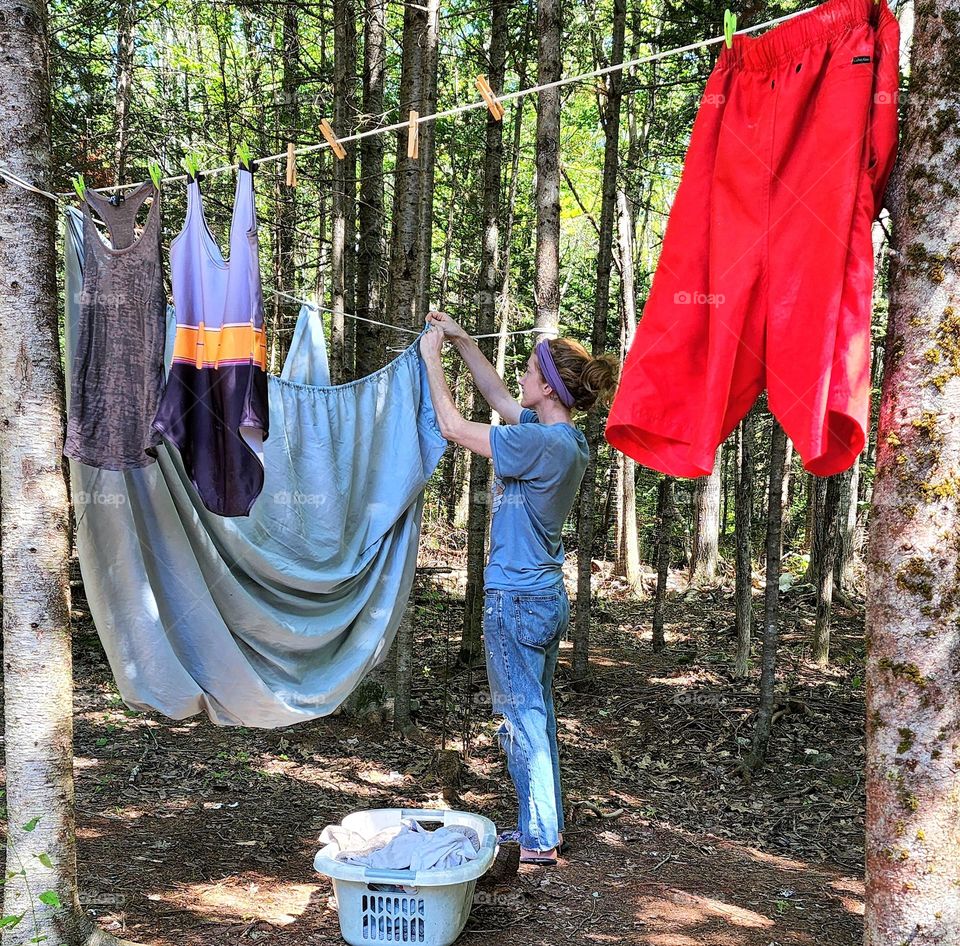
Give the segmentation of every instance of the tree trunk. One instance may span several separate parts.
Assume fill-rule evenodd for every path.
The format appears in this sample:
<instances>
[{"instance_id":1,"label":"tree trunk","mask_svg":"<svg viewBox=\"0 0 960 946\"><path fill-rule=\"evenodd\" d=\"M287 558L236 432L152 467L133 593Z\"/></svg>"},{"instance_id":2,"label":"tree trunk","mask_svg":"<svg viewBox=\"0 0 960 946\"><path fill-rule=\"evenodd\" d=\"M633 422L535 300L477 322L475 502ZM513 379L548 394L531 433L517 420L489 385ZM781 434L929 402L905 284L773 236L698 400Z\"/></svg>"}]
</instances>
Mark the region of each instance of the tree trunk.
<instances>
[{"instance_id":1,"label":"tree trunk","mask_svg":"<svg viewBox=\"0 0 960 946\"><path fill-rule=\"evenodd\" d=\"M333 159L332 233L331 254L331 296L332 322L330 353L330 367L333 383L344 383L355 376L356 320L346 320L344 312L355 312L355 291L354 287L356 220L356 142L348 142L343 145L346 154L343 160ZM352 134L356 113L356 16L354 0L334 0L334 131L343 138Z\"/></svg>"},{"instance_id":2,"label":"tree trunk","mask_svg":"<svg viewBox=\"0 0 960 946\"><path fill-rule=\"evenodd\" d=\"M500 198L503 157L503 125L487 112L484 171L483 214L477 334L492 336L495 330L498 291L502 281L499 265L500 251ZM463 663L471 663L480 651L483 603L483 575L486 552L487 522L490 510L490 460L476 453L470 453L470 487L468 511L468 562L463 634L459 659ZM508 29L509 0L495 0L492 11L489 81L495 92L502 89L504 79ZM488 424L492 421L490 408L483 397L475 396L470 417L473 422ZM494 337L478 338L479 348L488 360L494 359Z\"/></svg>"},{"instance_id":3,"label":"tree trunk","mask_svg":"<svg viewBox=\"0 0 960 946\"><path fill-rule=\"evenodd\" d=\"M598 105L605 136L605 148L592 339L593 356L597 356L605 351L609 310L610 282L613 253L613 234L617 208L617 177L619 165L619 144L622 74L617 71L608 74L605 101L600 96ZM596 476L603 407L597 404L587 413L586 434L589 450L589 460L580 488L579 501L577 606L573 637L572 677L575 683L587 681L589 673L589 656L592 562L596 528ZM614 0L611 64L623 62L625 36L625 0Z\"/></svg>"},{"instance_id":4,"label":"tree trunk","mask_svg":"<svg viewBox=\"0 0 960 946\"><path fill-rule=\"evenodd\" d=\"M960 466L960 280L957 227L960 199L956 186L957 92L956 50L960 47L960 4L955 0L933 0L916 8L910 88L898 175L892 188L893 246L887 350L877 441L877 463L867 561L867 656L866 863L865 944L873 946L910 942L912 946L944 946L960 942L960 898L956 879L960 856L960 739L960 494L957 471Z\"/></svg>"},{"instance_id":5,"label":"tree trunk","mask_svg":"<svg viewBox=\"0 0 960 946\"><path fill-rule=\"evenodd\" d=\"M633 216L627 196L623 189L618 189L617 195L618 215L618 249L621 278L621 299L623 318L620 359L622 364L633 338L637 326L636 305L636 290L634 266ZM641 574L636 506L636 465L634 460L617 451L616 455L621 471L619 480L622 492L618 510L622 516L622 521L618 525L618 533L621 537L621 551L622 573L634 589L640 589Z\"/></svg>"},{"instance_id":6,"label":"tree trunk","mask_svg":"<svg viewBox=\"0 0 960 946\"><path fill-rule=\"evenodd\" d=\"M538 93L536 133L536 184L537 234L535 280L536 308L535 327L541 329L557 329L559 317L559 241L560 237L559 162L560 134L560 88L554 87ZM561 76L562 0L540 0L538 7L538 85L558 81Z\"/></svg>"},{"instance_id":7,"label":"tree trunk","mask_svg":"<svg viewBox=\"0 0 960 946\"><path fill-rule=\"evenodd\" d=\"M670 477L662 477L658 486L657 519L655 546L657 577L652 620L652 640L654 652L665 648L664 615L672 540L674 511L674 480Z\"/></svg>"},{"instance_id":8,"label":"tree trunk","mask_svg":"<svg viewBox=\"0 0 960 946\"><path fill-rule=\"evenodd\" d=\"M691 585L711 583L716 580L719 557L719 533L722 444L718 449L714 459L714 468L709 476L699 478L695 481L694 494L694 527L689 581Z\"/></svg>"},{"instance_id":9,"label":"tree trunk","mask_svg":"<svg viewBox=\"0 0 960 946\"><path fill-rule=\"evenodd\" d=\"M408 158L408 135L405 129L398 132L394 180L390 272L387 295L388 321L396 325L420 329L422 321L418 319L416 297L419 274L420 168L418 158ZM420 48L420 38L426 29L425 12L417 6L409 3L404 6L401 77L399 98L400 114L405 119L411 109L421 111L423 59Z\"/></svg>"},{"instance_id":10,"label":"tree trunk","mask_svg":"<svg viewBox=\"0 0 960 946\"><path fill-rule=\"evenodd\" d=\"M808 497L808 524L807 531L809 538L809 559L803 582L817 587L820 573L820 564L825 556L828 537L826 527L826 509L827 479L811 475Z\"/></svg>"},{"instance_id":11,"label":"tree trunk","mask_svg":"<svg viewBox=\"0 0 960 946\"><path fill-rule=\"evenodd\" d=\"M779 614L779 586L781 559L781 538L783 517L782 490L785 464L786 434L774 417L771 436L766 541L766 564L763 641L759 707L751 750L745 761L747 768L754 771L762 765L766 755L771 730L773 713Z\"/></svg>"},{"instance_id":12,"label":"tree trunk","mask_svg":"<svg viewBox=\"0 0 960 946\"><path fill-rule=\"evenodd\" d=\"M362 318L384 321L382 272L384 256L384 136L372 135L360 141L360 169L359 236L357 267L357 314ZM384 112L385 32L386 0L366 0L364 38L363 105L360 131L376 126ZM357 376L366 376L386 362L386 330L367 322L357 327Z\"/></svg>"},{"instance_id":13,"label":"tree trunk","mask_svg":"<svg viewBox=\"0 0 960 946\"><path fill-rule=\"evenodd\" d=\"M404 612L398 627L395 644L396 655L394 682L394 728L401 733L409 733L413 727L411 715L414 650L414 619L415 597L411 592L410 602Z\"/></svg>"},{"instance_id":14,"label":"tree trunk","mask_svg":"<svg viewBox=\"0 0 960 946\"><path fill-rule=\"evenodd\" d=\"M735 473L735 495L734 499L736 554L735 601L737 644L734 669L735 677L748 676L753 620L752 583L752 548L753 460L753 410L746 415L739 426L737 440L738 452Z\"/></svg>"},{"instance_id":15,"label":"tree trunk","mask_svg":"<svg viewBox=\"0 0 960 946\"><path fill-rule=\"evenodd\" d=\"M838 475L827 478L822 517L823 546L818 561L815 575L817 591L817 604L813 644L813 659L819 664L825 666L829 661L830 625L839 522L839 505L840 479Z\"/></svg>"},{"instance_id":16,"label":"tree trunk","mask_svg":"<svg viewBox=\"0 0 960 946\"><path fill-rule=\"evenodd\" d=\"M78 897L73 767L73 706L69 592L70 523L63 457L64 381L61 370L57 306L54 202L14 186L5 186L0 204L0 262L5 277L0 281L0 544L3 550L3 649L7 846L4 917L24 916L3 929L2 942L7 946L42 939L57 946L119 942L96 929L81 908ZM11 172L48 190L51 186L50 115L46 5L35 0L0 0L0 84L7 106L0 111L0 164Z\"/></svg>"},{"instance_id":17,"label":"tree trunk","mask_svg":"<svg viewBox=\"0 0 960 946\"><path fill-rule=\"evenodd\" d=\"M280 115L280 141L297 143L299 135L299 110L298 91L300 80L300 47L298 11L294 3L288 2L283 9L283 50L282 101ZM279 202L277 220L277 263L276 286L279 291L294 295L298 292L296 248L297 214L297 188L281 183L279 187ZM271 351L272 368L276 373L282 365L289 347L299 310L298 304L277 295L273 300L275 313Z\"/></svg>"},{"instance_id":18,"label":"tree trunk","mask_svg":"<svg viewBox=\"0 0 960 946\"><path fill-rule=\"evenodd\" d=\"M426 317L430 302L434 190L436 146L436 122L430 122L420 128L420 186L418 266L416 296L416 310L418 322L422 322ZM426 0L426 21L422 41L422 65L423 87L421 114L432 114L436 112L437 102L439 28L439 0ZM504 19L504 33L508 25ZM496 88L502 86L502 80Z\"/></svg>"},{"instance_id":19,"label":"tree trunk","mask_svg":"<svg viewBox=\"0 0 960 946\"><path fill-rule=\"evenodd\" d=\"M115 74L115 111L116 133L114 159L114 184L121 184L125 178L128 144L128 115L132 89L134 66L134 37L135 13L133 0L121 0L118 9L118 23L117 54Z\"/></svg>"},{"instance_id":20,"label":"tree trunk","mask_svg":"<svg viewBox=\"0 0 960 946\"><path fill-rule=\"evenodd\" d=\"M842 592L853 586L858 519L858 498L860 471L860 458L858 457L851 469L841 476L840 533L834 575L836 589Z\"/></svg>"}]
</instances>

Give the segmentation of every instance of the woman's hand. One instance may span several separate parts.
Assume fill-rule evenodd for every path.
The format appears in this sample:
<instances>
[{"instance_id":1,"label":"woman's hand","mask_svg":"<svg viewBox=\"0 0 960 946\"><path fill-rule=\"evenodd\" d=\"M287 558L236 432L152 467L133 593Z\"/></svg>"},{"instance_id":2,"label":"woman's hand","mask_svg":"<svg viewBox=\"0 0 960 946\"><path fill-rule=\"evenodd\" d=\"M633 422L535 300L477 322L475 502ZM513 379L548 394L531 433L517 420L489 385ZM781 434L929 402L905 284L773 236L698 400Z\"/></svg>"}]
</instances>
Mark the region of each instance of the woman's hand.
<instances>
[{"instance_id":1,"label":"woman's hand","mask_svg":"<svg viewBox=\"0 0 960 946\"><path fill-rule=\"evenodd\" d=\"M425 360L434 359L439 362L441 349L444 343L444 333L437 327L431 325L428 329L422 336L420 340L420 351Z\"/></svg>"},{"instance_id":2,"label":"woman's hand","mask_svg":"<svg viewBox=\"0 0 960 946\"><path fill-rule=\"evenodd\" d=\"M469 338L468 333L451 317L445 313L437 311L428 312L427 321L431 326L438 326L443 332L445 338L453 339L460 338L464 339Z\"/></svg>"}]
</instances>

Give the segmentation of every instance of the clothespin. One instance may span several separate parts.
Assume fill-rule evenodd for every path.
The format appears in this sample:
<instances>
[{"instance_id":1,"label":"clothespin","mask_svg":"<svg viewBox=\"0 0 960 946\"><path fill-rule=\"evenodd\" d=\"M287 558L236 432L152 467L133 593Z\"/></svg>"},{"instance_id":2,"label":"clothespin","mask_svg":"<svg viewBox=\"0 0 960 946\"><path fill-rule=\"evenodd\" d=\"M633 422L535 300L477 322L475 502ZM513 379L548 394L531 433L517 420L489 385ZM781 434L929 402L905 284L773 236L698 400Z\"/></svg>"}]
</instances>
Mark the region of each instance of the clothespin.
<instances>
[{"instance_id":1,"label":"clothespin","mask_svg":"<svg viewBox=\"0 0 960 946\"><path fill-rule=\"evenodd\" d=\"M239 167L252 173L253 167L250 150L246 142L241 142L237 149L237 157Z\"/></svg>"},{"instance_id":2,"label":"clothespin","mask_svg":"<svg viewBox=\"0 0 960 946\"><path fill-rule=\"evenodd\" d=\"M154 160L148 161L148 171L155 188L160 189L162 173L159 163Z\"/></svg>"},{"instance_id":3,"label":"clothespin","mask_svg":"<svg viewBox=\"0 0 960 946\"><path fill-rule=\"evenodd\" d=\"M184 156L182 163L188 177L188 182L198 182L198 173L200 164L200 160L198 155L194 153L189 153Z\"/></svg>"},{"instance_id":4,"label":"clothespin","mask_svg":"<svg viewBox=\"0 0 960 946\"><path fill-rule=\"evenodd\" d=\"M479 75L476 80L477 87L485 101L491 114L496 121L501 121L506 111L496 98L485 75Z\"/></svg>"},{"instance_id":5,"label":"clothespin","mask_svg":"<svg viewBox=\"0 0 960 946\"><path fill-rule=\"evenodd\" d=\"M73 184L76 191L81 200L85 198L85 193L86 187L83 175L81 174L76 174L73 179Z\"/></svg>"},{"instance_id":6,"label":"clothespin","mask_svg":"<svg viewBox=\"0 0 960 946\"><path fill-rule=\"evenodd\" d=\"M327 120L323 119L320 124L321 131L333 152L338 159L343 160L346 156L346 152L343 146L338 139L332 128Z\"/></svg>"},{"instance_id":7,"label":"clothespin","mask_svg":"<svg viewBox=\"0 0 960 946\"><path fill-rule=\"evenodd\" d=\"M413 160L417 160L419 155L419 114L417 110L410 110L409 115L407 158Z\"/></svg>"},{"instance_id":8,"label":"clothespin","mask_svg":"<svg viewBox=\"0 0 960 946\"><path fill-rule=\"evenodd\" d=\"M733 36L737 27L737 16L728 9L726 9L724 15L724 29L725 43L727 48L732 48L733 42Z\"/></svg>"},{"instance_id":9,"label":"clothespin","mask_svg":"<svg viewBox=\"0 0 960 946\"><path fill-rule=\"evenodd\" d=\"M286 172L286 183L288 187L296 187L296 150L294 142L288 142L287 149Z\"/></svg>"}]
</instances>

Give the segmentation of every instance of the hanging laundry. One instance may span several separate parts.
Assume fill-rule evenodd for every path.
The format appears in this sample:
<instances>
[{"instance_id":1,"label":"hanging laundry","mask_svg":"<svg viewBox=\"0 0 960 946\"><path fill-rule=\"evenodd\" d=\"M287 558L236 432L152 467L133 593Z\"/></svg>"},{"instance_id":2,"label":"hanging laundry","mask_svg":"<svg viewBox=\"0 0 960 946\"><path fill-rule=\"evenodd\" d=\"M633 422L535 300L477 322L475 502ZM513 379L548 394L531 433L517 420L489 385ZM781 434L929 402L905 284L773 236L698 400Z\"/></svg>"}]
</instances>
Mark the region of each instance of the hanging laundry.
<instances>
[{"instance_id":1,"label":"hanging laundry","mask_svg":"<svg viewBox=\"0 0 960 946\"><path fill-rule=\"evenodd\" d=\"M68 420L63 454L89 466L112 470L136 469L155 463L160 436L152 427L164 387L164 352L166 299L161 256L161 209L159 192L152 182L145 182L117 205L88 189L84 190L82 225L83 281L75 284L77 315L77 352L68 372ZM154 198L139 238L135 235L135 222L140 207L150 197ZM109 244L100 234L90 209L94 209L109 230Z\"/></svg>"},{"instance_id":2,"label":"hanging laundry","mask_svg":"<svg viewBox=\"0 0 960 946\"><path fill-rule=\"evenodd\" d=\"M349 384L327 387L326 354L318 311L303 307L283 377L268 376L271 436L264 446L266 488L248 518L224 518L205 509L177 451L161 443L157 465L123 474L71 464L71 485L76 517L76 542L87 601L121 694L128 706L180 719L204 711L215 724L269 728L285 726L330 714L386 655L408 600L416 566L425 486L446 446L437 426L417 340L383 369ZM67 218L66 270L67 274L66 352L69 365L76 349L79 312L71 289L81 280L80 215L70 209ZM177 319L169 311L167 361L172 357Z\"/></svg>"},{"instance_id":3,"label":"hanging laundry","mask_svg":"<svg viewBox=\"0 0 960 946\"><path fill-rule=\"evenodd\" d=\"M252 172L243 166L238 172L229 243L229 260L225 260L206 223L198 180L188 182L186 219L183 229L172 242L170 251L173 298L178 320L174 352L166 389L154 426L179 450L185 468L207 509L223 516L247 516L264 486L263 445L269 434L269 412L267 402L266 343Z\"/></svg>"},{"instance_id":4,"label":"hanging laundry","mask_svg":"<svg viewBox=\"0 0 960 946\"><path fill-rule=\"evenodd\" d=\"M723 47L705 88L651 291L625 363L621 383L606 425L606 438L613 446L647 466L673 476L697 477L711 473L716 451L766 386L769 406L795 444L808 472L825 477L850 467L865 445L869 417L873 253L871 231L896 156L899 26L884 0L830 0L758 37L735 35L732 48Z\"/></svg>"}]
</instances>

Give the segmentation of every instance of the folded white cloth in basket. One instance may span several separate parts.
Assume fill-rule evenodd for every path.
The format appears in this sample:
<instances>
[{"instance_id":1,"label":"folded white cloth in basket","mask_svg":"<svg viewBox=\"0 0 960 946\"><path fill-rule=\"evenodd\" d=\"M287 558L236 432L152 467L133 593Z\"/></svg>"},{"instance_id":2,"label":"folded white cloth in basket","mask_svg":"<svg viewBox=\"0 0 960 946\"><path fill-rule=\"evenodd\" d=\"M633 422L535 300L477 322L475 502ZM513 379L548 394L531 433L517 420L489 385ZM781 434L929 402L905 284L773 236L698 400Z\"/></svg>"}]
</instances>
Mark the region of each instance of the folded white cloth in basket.
<instances>
[{"instance_id":1,"label":"folded white cloth in basket","mask_svg":"<svg viewBox=\"0 0 960 946\"><path fill-rule=\"evenodd\" d=\"M478 835L473 829L458 825L444 826L430 832L414 819L404 819L401 823L382 830L370 838L339 825L326 826L319 838L322 844L334 843L338 849L333 858L339 861L381 869L440 870L459 866L478 857L480 844Z\"/></svg>"}]
</instances>

